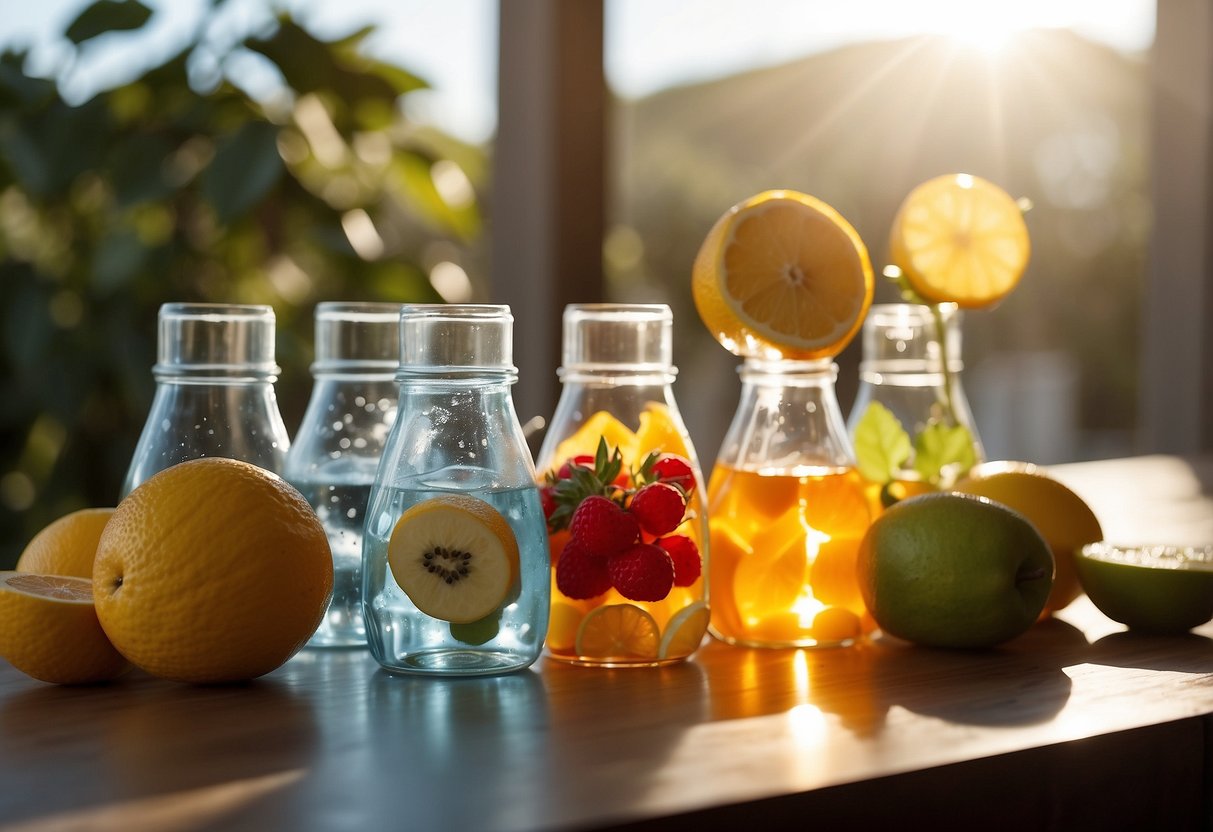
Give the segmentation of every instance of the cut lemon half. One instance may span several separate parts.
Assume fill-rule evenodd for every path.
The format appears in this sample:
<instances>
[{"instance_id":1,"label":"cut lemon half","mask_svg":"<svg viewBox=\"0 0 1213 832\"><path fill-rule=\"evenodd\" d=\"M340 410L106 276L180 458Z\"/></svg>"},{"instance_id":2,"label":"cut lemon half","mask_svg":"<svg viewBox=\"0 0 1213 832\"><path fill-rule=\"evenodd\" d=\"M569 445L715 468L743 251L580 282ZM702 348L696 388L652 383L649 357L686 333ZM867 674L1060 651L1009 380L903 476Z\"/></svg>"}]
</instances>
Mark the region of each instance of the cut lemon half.
<instances>
[{"instance_id":1,"label":"cut lemon half","mask_svg":"<svg viewBox=\"0 0 1213 832\"><path fill-rule=\"evenodd\" d=\"M762 192L730 208L715 224L701 246L693 266L692 291L701 319L717 340L736 355L775 359L813 360L832 357L841 351L857 332L872 300L873 274L867 249L853 227L832 207L813 197L789 189Z\"/></svg>"},{"instance_id":2,"label":"cut lemon half","mask_svg":"<svg viewBox=\"0 0 1213 832\"><path fill-rule=\"evenodd\" d=\"M128 662L113 646L100 626L94 606L91 579L7 571L0 573L0 654L19 670L41 681L59 684L87 684L115 678L129 668Z\"/></svg>"},{"instance_id":3,"label":"cut lemon half","mask_svg":"<svg viewBox=\"0 0 1213 832\"><path fill-rule=\"evenodd\" d=\"M710 612L705 602L697 601L682 609L671 618L663 635L659 646L658 655L660 659L680 658L691 654L698 648L706 632L710 617Z\"/></svg>"},{"instance_id":4,"label":"cut lemon half","mask_svg":"<svg viewBox=\"0 0 1213 832\"><path fill-rule=\"evenodd\" d=\"M651 660L657 658L659 645L659 629L653 617L637 606L630 604L613 604L600 607L587 614L580 625L576 640L576 651L579 657L628 661Z\"/></svg>"},{"instance_id":5,"label":"cut lemon half","mask_svg":"<svg viewBox=\"0 0 1213 832\"><path fill-rule=\"evenodd\" d=\"M900 268L912 289L929 302L951 302L965 308L982 308L998 302L1017 286L1028 263L1030 252L1028 231L1019 205L1001 188L983 179L967 174L952 174L934 178L916 187L904 200L895 216L890 239L890 259Z\"/></svg>"}]
</instances>

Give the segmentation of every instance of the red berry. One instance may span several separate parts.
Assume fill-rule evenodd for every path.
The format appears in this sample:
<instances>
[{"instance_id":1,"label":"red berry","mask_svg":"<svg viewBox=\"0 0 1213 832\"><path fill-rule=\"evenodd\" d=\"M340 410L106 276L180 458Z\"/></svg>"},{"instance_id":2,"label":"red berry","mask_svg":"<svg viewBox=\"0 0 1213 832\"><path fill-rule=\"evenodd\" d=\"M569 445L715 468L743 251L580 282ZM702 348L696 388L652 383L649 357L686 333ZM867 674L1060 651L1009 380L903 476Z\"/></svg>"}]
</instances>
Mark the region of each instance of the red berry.
<instances>
[{"instance_id":1,"label":"red berry","mask_svg":"<svg viewBox=\"0 0 1213 832\"><path fill-rule=\"evenodd\" d=\"M651 535L660 536L672 532L682 522L686 506L683 496L674 486L661 482L656 482L645 485L637 491L629 507L630 512L635 515L642 529Z\"/></svg>"},{"instance_id":2,"label":"red berry","mask_svg":"<svg viewBox=\"0 0 1213 832\"><path fill-rule=\"evenodd\" d=\"M694 489L696 484L693 471L688 461L683 457L672 454L666 454L659 458L653 465L653 472L659 480L676 485L688 494Z\"/></svg>"},{"instance_id":3,"label":"red berry","mask_svg":"<svg viewBox=\"0 0 1213 832\"><path fill-rule=\"evenodd\" d=\"M611 583L619 593L629 600L655 602L667 597L674 583L674 566L669 554L658 546L641 543L607 559L607 570Z\"/></svg>"},{"instance_id":4,"label":"red berry","mask_svg":"<svg viewBox=\"0 0 1213 832\"><path fill-rule=\"evenodd\" d=\"M557 508L557 504L554 494L554 488L551 486L545 486L540 488L540 496L541 504L545 520L550 518L552 514Z\"/></svg>"},{"instance_id":5,"label":"red berry","mask_svg":"<svg viewBox=\"0 0 1213 832\"><path fill-rule=\"evenodd\" d=\"M556 588L568 598L577 600L593 598L603 594L611 588L611 581L604 558L594 556L575 541L570 540L564 546L558 559L556 567Z\"/></svg>"},{"instance_id":6,"label":"red berry","mask_svg":"<svg viewBox=\"0 0 1213 832\"><path fill-rule=\"evenodd\" d=\"M572 466L578 466L593 469L595 460L595 456L582 454L571 458L561 465L557 472L557 479L569 479L572 475Z\"/></svg>"},{"instance_id":7,"label":"red berry","mask_svg":"<svg viewBox=\"0 0 1213 832\"><path fill-rule=\"evenodd\" d=\"M637 519L606 497L593 495L587 497L578 505L571 518L569 528L571 538L577 541L591 554L605 557L622 551L637 541L640 531Z\"/></svg>"},{"instance_id":8,"label":"red berry","mask_svg":"<svg viewBox=\"0 0 1213 832\"><path fill-rule=\"evenodd\" d=\"M678 535L671 535L657 540L656 544L665 550L671 557L675 572L674 585L683 587L690 586L700 577L702 569L700 553L695 542L686 536Z\"/></svg>"}]
</instances>

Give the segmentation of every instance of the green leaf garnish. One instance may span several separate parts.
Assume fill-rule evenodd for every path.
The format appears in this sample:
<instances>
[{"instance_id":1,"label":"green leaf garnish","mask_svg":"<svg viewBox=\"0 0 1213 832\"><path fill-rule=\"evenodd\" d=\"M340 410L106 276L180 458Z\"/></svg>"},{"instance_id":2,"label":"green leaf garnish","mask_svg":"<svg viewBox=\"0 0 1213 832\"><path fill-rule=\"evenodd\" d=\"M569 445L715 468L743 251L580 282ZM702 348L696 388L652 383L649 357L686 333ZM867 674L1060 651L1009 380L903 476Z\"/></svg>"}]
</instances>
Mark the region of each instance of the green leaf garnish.
<instances>
[{"instance_id":1,"label":"green leaf garnish","mask_svg":"<svg viewBox=\"0 0 1213 832\"><path fill-rule=\"evenodd\" d=\"M914 469L928 482L938 485L944 468L953 464L965 471L977 463L971 434L967 428L961 425L952 426L939 423L927 425L916 438L914 452Z\"/></svg>"},{"instance_id":2,"label":"green leaf garnish","mask_svg":"<svg viewBox=\"0 0 1213 832\"><path fill-rule=\"evenodd\" d=\"M879 402L871 402L865 411L856 427L854 442L858 470L863 477L871 482L880 483L891 481L910 456L913 449L909 435L893 413Z\"/></svg>"}]
</instances>

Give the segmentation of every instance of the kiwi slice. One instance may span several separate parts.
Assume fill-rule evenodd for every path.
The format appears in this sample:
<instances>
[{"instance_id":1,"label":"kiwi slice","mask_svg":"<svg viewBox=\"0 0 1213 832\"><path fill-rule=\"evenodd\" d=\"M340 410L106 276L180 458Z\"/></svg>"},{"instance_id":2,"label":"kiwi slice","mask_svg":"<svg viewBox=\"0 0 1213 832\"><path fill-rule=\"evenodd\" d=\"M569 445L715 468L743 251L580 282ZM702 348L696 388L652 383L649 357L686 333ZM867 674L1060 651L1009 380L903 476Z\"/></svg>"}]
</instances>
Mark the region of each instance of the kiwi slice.
<instances>
[{"instance_id":1,"label":"kiwi slice","mask_svg":"<svg viewBox=\"0 0 1213 832\"><path fill-rule=\"evenodd\" d=\"M514 534L505 518L486 501L462 494L443 494L418 503L406 511L396 523L388 544L388 563L394 579L418 609L430 617L458 624L468 624L484 618L500 607L519 574L519 552Z\"/></svg>"}]
</instances>

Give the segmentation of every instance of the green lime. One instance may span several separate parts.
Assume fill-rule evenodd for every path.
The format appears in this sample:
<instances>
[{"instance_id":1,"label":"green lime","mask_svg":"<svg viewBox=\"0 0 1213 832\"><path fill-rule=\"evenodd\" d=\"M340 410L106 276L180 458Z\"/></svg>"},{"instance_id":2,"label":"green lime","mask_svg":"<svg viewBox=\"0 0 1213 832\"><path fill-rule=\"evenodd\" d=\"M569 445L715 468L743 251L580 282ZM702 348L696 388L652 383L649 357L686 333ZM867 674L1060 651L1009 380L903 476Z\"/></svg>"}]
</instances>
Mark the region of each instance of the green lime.
<instances>
[{"instance_id":1,"label":"green lime","mask_svg":"<svg viewBox=\"0 0 1213 832\"><path fill-rule=\"evenodd\" d=\"M1189 547L1158 545L1127 547L1100 542L1086 545L1079 550L1076 562L1080 581L1091 601L1108 617L1133 629L1158 634L1182 633L1213 619L1213 546Z\"/></svg>"},{"instance_id":2,"label":"green lime","mask_svg":"<svg viewBox=\"0 0 1213 832\"><path fill-rule=\"evenodd\" d=\"M884 512L870 527L860 546L857 573L863 598L874 619L886 633L923 645L960 648L992 646L1024 633L1039 616L1051 589L1054 566L1051 550L1034 526L1018 512L983 497L954 493L933 493L898 502Z\"/></svg>"}]
</instances>

